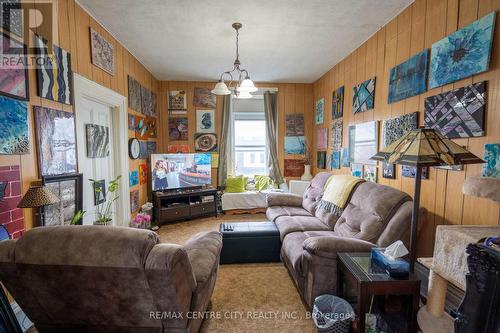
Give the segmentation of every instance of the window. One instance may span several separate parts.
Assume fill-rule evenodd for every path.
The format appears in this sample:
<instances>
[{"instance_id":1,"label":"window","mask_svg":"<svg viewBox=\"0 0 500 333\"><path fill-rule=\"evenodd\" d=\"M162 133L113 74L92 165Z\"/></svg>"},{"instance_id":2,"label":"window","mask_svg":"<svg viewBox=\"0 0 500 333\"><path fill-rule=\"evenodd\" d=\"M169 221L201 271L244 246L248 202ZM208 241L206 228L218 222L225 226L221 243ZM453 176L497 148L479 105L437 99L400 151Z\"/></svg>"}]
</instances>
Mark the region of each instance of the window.
<instances>
[{"instance_id":1,"label":"window","mask_svg":"<svg viewBox=\"0 0 500 333\"><path fill-rule=\"evenodd\" d=\"M266 127L264 112L235 112L233 119L233 137L234 141L233 148L233 161L234 173L238 175L242 174L247 176L262 175L268 175L268 170L267 166Z\"/></svg>"}]
</instances>

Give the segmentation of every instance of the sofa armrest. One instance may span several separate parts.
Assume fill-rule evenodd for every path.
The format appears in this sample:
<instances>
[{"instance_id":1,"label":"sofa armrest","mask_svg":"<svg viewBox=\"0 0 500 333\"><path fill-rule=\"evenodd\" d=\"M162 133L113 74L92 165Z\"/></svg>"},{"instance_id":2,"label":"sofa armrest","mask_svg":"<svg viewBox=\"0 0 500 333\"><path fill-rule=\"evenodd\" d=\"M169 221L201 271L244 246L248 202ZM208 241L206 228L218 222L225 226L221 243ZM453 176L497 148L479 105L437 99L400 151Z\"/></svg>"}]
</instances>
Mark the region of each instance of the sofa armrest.
<instances>
[{"instance_id":1,"label":"sofa armrest","mask_svg":"<svg viewBox=\"0 0 500 333\"><path fill-rule=\"evenodd\" d=\"M268 207L275 206L289 206L302 207L302 205L303 197L295 194L287 193L270 193L266 195L267 201L267 203Z\"/></svg>"},{"instance_id":2,"label":"sofa armrest","mask_svg":"<svg viewBox=\"0 0 500 333\"><path fill-rule=\"evenodd\" d=\"M208 280L216 267L219 263L219 258L222 247L222 237L220 233L216 231L209 232L205 232L199 233L189 239L183 248L186 250L197 282L202 283Z\"/></svg>"},{"instance_id":3,"label":"sofa armrest","mask_svg":"<svg viewBox=\"0 0 500 333\"><path fill-rule=\"evenodd\" d=\"M353 238L330 236L320 236L316 237L310 237L303 241L303 249L313 255L333 259L337 259L337 253L346 252L368 252L376 245L366 241Z\"/></svg>"}]
</instances>

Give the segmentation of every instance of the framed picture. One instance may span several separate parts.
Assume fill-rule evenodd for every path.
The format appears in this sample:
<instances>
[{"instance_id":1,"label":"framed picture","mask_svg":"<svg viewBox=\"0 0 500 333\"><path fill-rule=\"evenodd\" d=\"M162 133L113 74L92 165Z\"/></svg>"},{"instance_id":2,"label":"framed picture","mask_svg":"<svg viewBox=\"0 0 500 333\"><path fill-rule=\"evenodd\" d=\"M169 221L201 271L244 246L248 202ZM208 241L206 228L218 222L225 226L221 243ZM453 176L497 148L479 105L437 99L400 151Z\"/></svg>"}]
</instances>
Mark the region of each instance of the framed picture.
<instances>
[{"instance_id":1,"label":"framed picture","mask_svg":"<svg viewBox=\"0 0 500 333\"><path fill-rule=\"evenodd\" d=\"M77 172L77 157L74 114L67 112L38 106L34 106L35 118L36 136L38 148L38 160L39 172L41 176L68 174Z\"/></svg>"},{"instance_id":2,"label":"framed picture","mask_svg":"<svg viewBox=\"0 0 500 333\"><path fill-rule=\"evenodd\" d=\"M405 165L401 165L401 172L403 177L414 178L415 178L416 174L416 167L409 166ZM429 167L424 167L422 168L421 179L428 179L429 175Z\"/></svg>"},{"instance_id":3,"label":"framed picture","mask_svg":"<svg viewBox=\"0 0 500 333\"><path fill-rule=\"evenodd\" d=\"M142 113L141 87L140 83L133 78L133 77L129 75L128 78L128 101L129 107L137 112Z\"/></svg>"},{"instance_id":4,"label":"framed picture","mask_svg":"<svg viewBox=\"0 0 500 333\"><path fill-rule=\"evenodd\" d=\"M410 58L404 62L392 68L390 72L389 81L389 86L388 103L390 104L425 92L427 88L427 74L428 50L426 49Z\"/></svg>"},{"instance_id":5,"label":"framed picture","mask_svg":"<svg viewBox=\"0 0 500 333\"><path fill-rule=\"evenodd\" d=\"M135 191L130 192L130 201L131 213L134 213L138 211L139 209L139 191L137 190L133 190Z\"/></svg>"},{"instance_id":6,"label":"framed picture","mask_svg":"<svg viewBox=\"0 0 500 333\"><path fill-rule=\"evenodd\" d=\"M332 92L332 119L336 119L341 118L343 117L343 113L344 93L344 86L343 86Z\"/></svg>"},{"instance_id":7,"label":"framed picture","mask_svg":"<svg viewBox=\"0 0 500 333\"><path fill-rule=\"evenodd\" d=\"M183 114L187 113L187 101L186 92L183 90L174 90L168 92L168 110L172 113L170 114L175 114L175 111L181 111L180 115L181 114Z\"/></svg>"},{"instance_id":8,"label":"framed picture","mask_svg":"<svg viewBox=\"0 0 500 333\"><path fill-rule=\"evenodd\" d=\"M377 166L375 165L365 165L364 168L363 174L363 178L367 181L373 182L376 183L377 181Z\"/></svg>"},{"instance_id":9,"label":"framed picture","mask_svg":"<svg viewBox=\"0 0 500 333\"><path fill-rule=\"evenodd\" d=\"M68 175L46 176L42 177L42 184L50 190L60 199L59 203L53 205L47 206L42 209L42 213L44 217L44 226L55 225L69 225L73 217L78 211L82 210L83 186L83 174L70 174Z\"/></svg>"},{"instance_id":10,"label":"framed picture","mask_svg":"<svg viewBox=\"0 0 500 333\"><path fill-rule=\"evenodd\" d=\"M199 133L214 133L215 131L215 111L213 110L196 110L196 132Z\"/></svg>"},{"instance_id":11,"label":"framed picture","mask_svg":"<svg viewBox=\"0 0 500 333\"><path fill-rule=\"evenodd\" d=\"M322 99L317 100L315 106L315 124L323 124L324 120L324 105L325 103L324 98L320 98Z\"/></svg>"},{"instance_id":12,"label":"framed picture","mask_svg":"<svg viewBox=\"0 0 500 333\"><path fill-rule=\"evenodd\" d=\"M22 61L27 52L24 44L17 41L17 40L10 38L6 33L1 33L0 36L1 39L0 44L0 53L11 60L17 59L19 62L10 61L8 66L2 66L0 73L0 94L10 97L27 101L29 99L28 66L24 66Z\"/></svg>"},{"instance_id":13,"label":"framed picture","mask_svg":"<svg viewBox=\"0 0 500 333\"><path fill-rule=\"evenodd\" d=\"M92 60L92 64L100 68L109 74L113 76L115 75L115 57L114 48L113 44L108 41L98 32L91 28L90 27L91 50Z\"/></svg>"},{"instance_id":14,"label":"framed picture","mask_svg":"<svg viewBox=\"0 0 500 333\"><path fill-rule=\"evenodd\" d=\"M22 4L21 0L3 0L0 7L2 23L1 26L4 30L4 31L8 31L17 36L23 39L23 26L24 22L23 17L23 11Z\"/></svg>"},{"instance_id":15,"label":"framed picture","mask_svg":"<svg viewBox=\"0 0 500 333\"><path fill-rule=\"evenodd\" d=\"M92 124L86 124L87 153L87 158L103 158L108 157L110 152L110 148L109 127Z\"/></svg>"},{"instance_id":16,"label":"framed picture","mask_svg":"<svg viewBox=\"0 0 500 333\"><path fill-rule=\"evenodd\" d=\"M177 118L169 118L169 139L172 141L187 141L188 139L188 118L186 117L181 117Z\"/></svg>"},{"instance_id":17,"label":"framed picture","mask_svg":"<svg viewBox=\"0 0 500 333\"><path fill-rule=\"evenodd\" d=\"M203 88L195 87L194 90L193 105L196 107L200 107L204 108L215 109L216 107L216 95L212 94L209 88Z\"/></svg>"},{"instance_id":18,"label":"framed picture","mask_svg":"<svg viewBox=\"0 0 500 333\"><path fill-rule=\"evenodd\" d=\"M351 175L355 177L362 178L363 176L363 164L357 163L351 163Z\"/></svg>"},{"instance_id":19,"label":"framed picture","mask_svg":"<svg viewBox=\"0 0 500 333\"><path fill-rule=\"evenodd\" d=\"M328 147L328 128L318 128L317 131L317 149L320 150L326 150Z\"/></svg>"},{"instance_id":20,"label":"framed picture","mask_svg":"<svg viewBox=\"0 0 500 333\"><path fill-rule=\"evenodd\" d=\"M30 151L30 136L28 114L28 103L26 102L4 96L0 96L0 108L3 112L0 112L0 155L13 155L28 154Z\"/></svg>"},{"instance_id":21,"label":"framed picture","mask_svg":"<svg viewBox=\"0 0 500 333\"><path fill-rule=\"evenodd\" d=\"M287 114L286 117L286 136L303 136L305 135L304 126L304 115L302 114Z\"/></svg>"},{"instance_id":22,"label":"framed picture","mask_svg":"<svg viewBox=\"0 0 500 333\"><path fill-rule=\"evenodd\" d=\"M369 159L378 152L378 121L372 121L349 126L349 144L350 162L375 165L376 161Z\"/></svg>"},{"instance_id":23,"label":"framed picture","mask_svg":"<svg viewBox=\"0 0 500 333\"><path fill-rule=\"evenodd\" d=\"M211 152L216 151L218 150L217 139L217 135L212 133L196 133L195 136L195 151L204 152Z\"/></svg>"},{"instance_id":24,"label":"framed picture","mask_svg":"<svg viewBox=\"0 0 500 333\"><path fill-rule=\"evenodd\" d=\"M320 169L326 169L326 152L324 151L318 151L317 154L317 168Z\"/></svg>"},{"instance_id":25,"label":"framed picture","mask_svg":"<svg viewBox=\"0 0 500 333\"><path fill-rule=\"evenodd\" d=\"M383 167L382 171L383 178L391 179L395 179L395 164L383 162Z\"/></svg>"},{"instance_id":26,"label":"framed picture","mask_svg":"<svg viewBox=\"0 0 500 333\"><path fill-rule=\"evenodd\" d=\"M93 182L94 198L94 205L97 206L105 202L106 202L106 184L105 180L98 180Z\"/></svg>"},{"instance_id":27,"label":"framed picture","mask_svg":"<svg viewBox=\"0 0 500 333\"><path fill-rule=\"evenodd\" d=\"M70 53L54 44L49 48L47 40L39 36L35 36L35 44L38 54L44 61L39 61L40 65L38 65L36 70L37 76L38 95L43 98L66 104L71 105L73 100L72 91L72 82L73 78ZM49 55L50 48L52 50Z\"/></svg>"}]
</instances>

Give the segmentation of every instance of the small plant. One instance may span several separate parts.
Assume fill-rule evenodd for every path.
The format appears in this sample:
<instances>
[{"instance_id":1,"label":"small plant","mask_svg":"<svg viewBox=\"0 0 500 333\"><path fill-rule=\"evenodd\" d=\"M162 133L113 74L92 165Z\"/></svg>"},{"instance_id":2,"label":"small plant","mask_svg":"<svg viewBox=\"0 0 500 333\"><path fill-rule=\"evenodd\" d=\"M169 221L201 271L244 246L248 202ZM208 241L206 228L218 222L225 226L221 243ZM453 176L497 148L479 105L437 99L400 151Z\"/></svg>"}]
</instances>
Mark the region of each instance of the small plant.
<instances>
[{"instance_id":1,"label":"small plant","mask_svg":"<svg viewBox=\"0 0 500 333\"><path fill-rule=\"evenodd\" d=\"M105 225L109 224L112 220L112 206L115 201L120 197L118 192L119 188L119 182L121 178L121 175L115 179L110 181L105 196L105 200L101 204L97 205L95 213L96 217L95 224L101 225ZM96 195L98 195L103 191L99 186L95 186L95 183L100 182L93 179L89 179L94 189Z\"/></svg>"},{"instance_id":2,"label":"small plant","mask_svg":"<svg viewBox=\"0 0 500 333\"><path fill-rule=\"evenodd\" d=\"M72 219L70 223L70 225L76 225L80 224L80 222L83 218L86 212L87 211L79 210L80 211L76 212Z\"/></svg>"}]
</instances>

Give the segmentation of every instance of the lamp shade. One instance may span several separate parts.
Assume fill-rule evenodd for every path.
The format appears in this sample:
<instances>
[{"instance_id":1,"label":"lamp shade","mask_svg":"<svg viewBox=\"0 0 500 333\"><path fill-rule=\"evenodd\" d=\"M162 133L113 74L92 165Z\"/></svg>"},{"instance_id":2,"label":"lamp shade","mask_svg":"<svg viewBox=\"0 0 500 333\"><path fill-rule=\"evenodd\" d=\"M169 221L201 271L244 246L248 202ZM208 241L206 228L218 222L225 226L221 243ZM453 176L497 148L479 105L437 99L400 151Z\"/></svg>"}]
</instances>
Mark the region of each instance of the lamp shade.
<instances>
[{"instance_id":1,"label":"lamp shade","mask_svg":"<svg viewBox=\"0 0 500 333\"><path fill-rule=\"evenodd\" d=\"M255 92L259 89L257 88L256 88L252 80L247 76L241 83L239 87L236 89L240 92L249 92L247 93Z\"/></svg>"},{"instance_id":2,"label":"lamp shade","mask_svg":"<svg viewBox=\"0 0 500 333\"><path fill-rule=\"evenodd\" d=\"M228 88L224 81L220 80L215 86L213 90L211 92L216 95L227 95L231 94L231 92Z\"/></svg>"},{"instance_id":3,"label":"lamp shade","mask_svg":"<svg viewBox=\"0 0 500 333\"><path fill-rule=\"evenodd\" d=\"M398 164L412 166L431 166L485 163L486 162L449 139L444 137L441 133L433 129L423 128L419 128L409 132L370 158L373 160L382 161L393 164Z\"/></svg>"},{"instance_id":4,"label":"lamp shade","mask_svg":"<svg viewBox=\"0 0 500 333\"><path fill-rule=\"evenodd\" d=\"M45 206L53 204L60 202L59 198L50 191L47 187L41 186L33 186L28 190L19 203L17 207L20 208L36 208Z\"/></svg>"},{"instance_id":5,"label":"lamp shade","mask_svg":"<svg viewBox=\"0 0 500 333\"><path fill-rule=\"evenodd\" d=\"M237 99L248 99L252 98L252 95L248 92L244 91L242 92L238 92L236 96Z\"/></svg>"}]
</instances>

